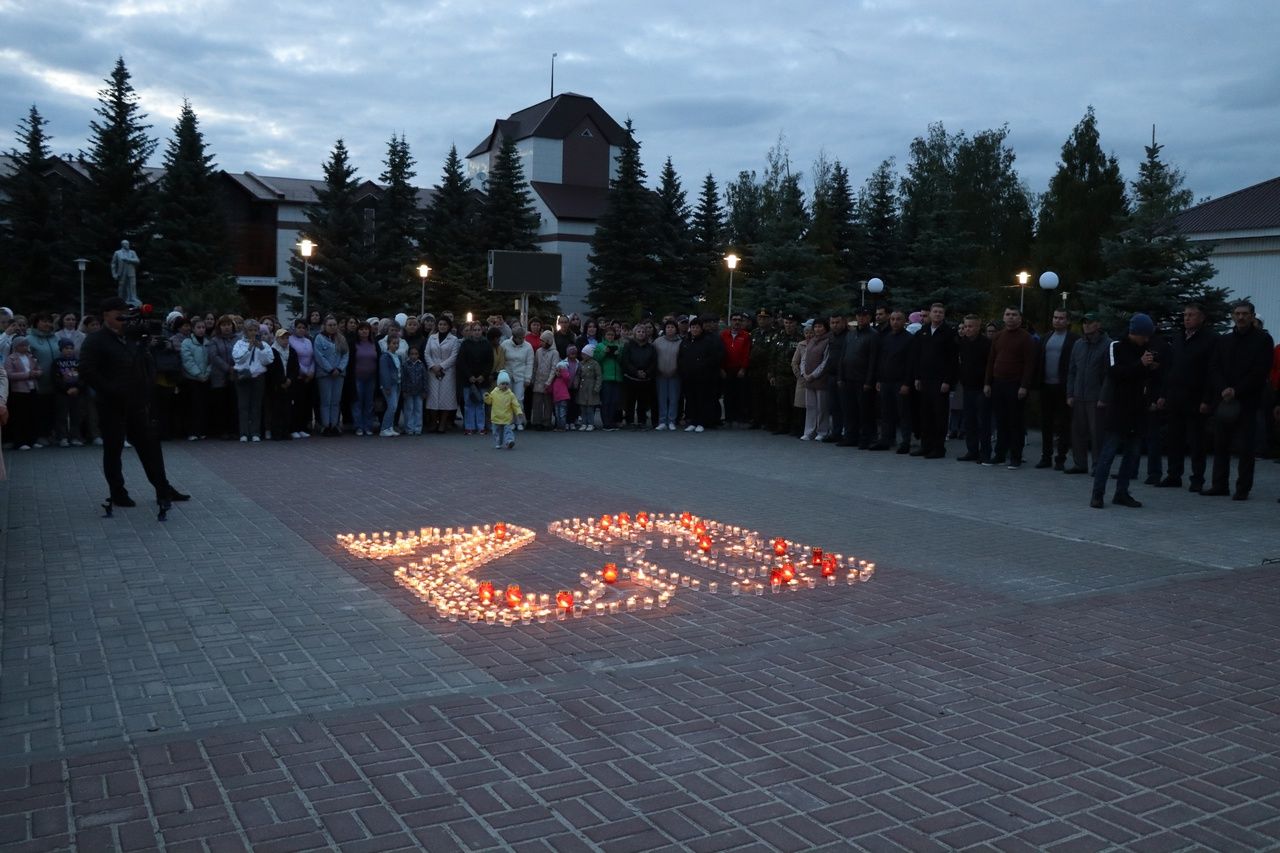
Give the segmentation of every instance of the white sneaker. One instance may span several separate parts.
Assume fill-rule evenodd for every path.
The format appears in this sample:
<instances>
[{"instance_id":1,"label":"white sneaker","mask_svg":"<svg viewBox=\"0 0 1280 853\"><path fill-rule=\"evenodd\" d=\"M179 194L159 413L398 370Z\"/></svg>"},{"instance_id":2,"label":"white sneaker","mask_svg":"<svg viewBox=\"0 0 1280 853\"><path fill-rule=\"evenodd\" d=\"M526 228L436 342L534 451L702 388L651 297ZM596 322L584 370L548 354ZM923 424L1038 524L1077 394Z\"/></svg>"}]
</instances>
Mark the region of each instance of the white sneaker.
<instances>
[{"instance_id":1,"label":"white sneaker","mask_svg":"<svg viewBox=\"0 0 1280 853\"><path fill-rule=\"evenodd\" d=\"M664 423L660 423L655 427L655 431L663 431L667 430L667 425Z\"/></svg>"},{"instance_id":2,"label":"white sneaker","mask_svg":"<svg viewBox=\"0 0 1280 853\"><path fill-rule=\"evenodd\" d=\"M300 431L297 435L297 437L302 438L307 438L311 437L310 433L304 431Z\"/></svg>"},{"instance_id":3,"label":"white sneaker","mask_svg":"<svg viewBox=\"0 0 1280 853\"><path fill-rule=\"evenodd\" d=\"M238 439L242 443L247 443L249 439L248 440L248 436L243 435Z\"/></svg>"},{"instance_id":4,"label":"white sneaker","mask_svg":"<svg viewBox=\"0 0 1280 853\"><path fill-rule=\"evenodd\" d=\"M32 445L25 444L21 445L17 448L19 451L27 451L32 449Z\"/></svg>"},{"instance_id":5,"label":"white sneaker","mask_svg":"<svg viewBox=\"0 0 1280 853\"><path fill-rule=\"evenodd\" d=\"M96 438L92 442L94 446L103 446L104 442L100 437Z\"/></svg>"},{"instance_id":6,"label":"white sneaker","mask_svg":"<svg viewBox=\"0 0 1280 853\"><path fill-rule=\"evenodd\" d=\"M190 435L186 438L189 442L193 442L199 440L199 437L195 435Z\"/></svg>"},{"instance_id":7,"label":"white sneaker","mask_svg":"<svg viewBox=\"0 0 1280 853\"><path fill-rule=\"evenodd\" d=\"M261 440L260 436L256 435L255 435L251 437L251 441L255 443L257 443L261 441Z\"/></svg>"},{"instance_id":8,"label":"white sneaker","mask_svg":"<svg viewBox=\"0 0 1280 853\"><path fill-rule=\"evenodd\" d=\"M813 440L811 439L814 437L809 434L805 433L800 436L800 440L805 441Z\"/></svg>"},{"instance_id":9,"label":"white sneaker","mask_svg":"<svg viewBox=\"0 0 1280 853\"><path fill-rule=\"evenodd\" d=\"M823 442L827 438L827 434L818 433L814 438L815 441Z\"/></svg>"},{"instance_id":10,"label":"white sneaker","mask_svg":"<svg viewBox=\"0 0 1280 853\"><path fill-rule=\"evenodd\" d=\"M84 446L84 442L78 439L71 439L71 445L75 447L80 447Z\"/></svg>"},{"instance_id":11,"label":"white sneaker","mask_svg":"<svg viewBox=\"0 0 1280 853\"><path fill-rule=\"evenodd\" d=\"M517 431L524 431L524 425L522 424L517 424L515 428L516 428Z\"/></svg>"},{"instance_id":12,"label":"white sneaker","mask_svg":"<svg viewBox=\"0 0 1280 853\"><path fill-rule=\"evenodd\" d=\"M589 424L584 427L584 430L589 432L595 430L595 428L593 424Z\"/></svg>"},{"instance_id":13,"label":"white sneaker","mask_svg":"<svg viewBox=\"0 0 1280 853\"><path fill-rule=\"evenodd\" d=\"M126 440L124 443L124 447L127 448L132 448L133 446L130 442Z\"/></svg>"},{"instance_id":14,"label":"white sneaker","mask_svg":"<svg viewBox=\"0 0 1280 853\"><path fill-rule=\"evenodd\" d=\"M688 433L697 431L699 428L695 426L691 424L686 426L684 431Z\"/></svg>"},{"instance_id":15,"label":"white sneaker","mask_svg":"<svg viewBox=\"0 0 1280 853\"><path fill-rule=\"evenodd\" d=\"M396 437L398 434L392 429L389 428L381 430L380 434L381 437Z\"/></svg>"},{"instance_id":16,"label":"white sneaker","mask_svg":"<svg viewBox=\"0 0 1280 853\"><path fill-rule=\"evenodd\" d=\"M694 430L696 433L700 433L704 432L704 427L700 425L697 425Z\"/></svg>"},{"instance_id":17,"label":"white sneaker","mask_svg":"<svg viewBox=\"0 0 1280 853\"><path fill-rule=\"evenodd\" d=\"M59 446L65 448L70 446L70 443L68 439L61 439L59 442Z\"/></svg>"},{"instance_id":18,"label":"white sneaker","mask_svg":"<svg viewBox=\"0 0 1280 853\"><path fill-rule=\"evenodd\" d=\"M290 439L301 439L301 433L295 431L290 433Z\"/></svg>"},{"instance_id":19,"label":"white sneaker","mask_svg":"<svg viewBox=\"0 0 1280 853\"><path fill-rule=\"evenodd\" d=\"M365 435L365 431L362 429L358 429L354 432L356 436L361 437Z\"/></svg>"}]
</instances>

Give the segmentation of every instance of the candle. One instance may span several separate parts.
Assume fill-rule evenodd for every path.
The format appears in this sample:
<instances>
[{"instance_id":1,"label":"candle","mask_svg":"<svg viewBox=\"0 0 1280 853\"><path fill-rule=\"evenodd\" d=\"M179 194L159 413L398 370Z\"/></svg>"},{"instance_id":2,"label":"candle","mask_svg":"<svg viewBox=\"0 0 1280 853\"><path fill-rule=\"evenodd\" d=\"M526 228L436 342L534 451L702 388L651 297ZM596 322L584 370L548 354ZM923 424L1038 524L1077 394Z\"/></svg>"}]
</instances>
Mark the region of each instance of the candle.
<instances>
[{"instance_id":1,"label":"candle","mask_svg":"<svg viewBox=\"0 0 1280 853\"><path fill-rule=\"evenodd\" d=\"M516 608L520 606L523 600L523 595L520 585L516 584L511 584L507 586L505 596L508 607L512 608Z\"/></svg>"},{"instance_id":2,"label":"candle","mask_svg":"<svg viewBox=\"0 0 1280 853\"><path fill-rule=\"evenodd\" d=\"M605 564L601 574L603 581L608 584L615 584L618 578L618 569L615 563L610 562Z\"/></svg>"}]
</instances>

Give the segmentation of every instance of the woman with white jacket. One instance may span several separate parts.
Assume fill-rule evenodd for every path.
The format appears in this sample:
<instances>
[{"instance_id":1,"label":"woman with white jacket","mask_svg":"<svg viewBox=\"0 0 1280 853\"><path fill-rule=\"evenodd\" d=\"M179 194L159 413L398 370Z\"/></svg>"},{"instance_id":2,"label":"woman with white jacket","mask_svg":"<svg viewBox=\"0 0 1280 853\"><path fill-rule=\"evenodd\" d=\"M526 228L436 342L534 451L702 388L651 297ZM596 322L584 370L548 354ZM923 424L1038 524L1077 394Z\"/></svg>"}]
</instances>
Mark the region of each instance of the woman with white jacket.
<instances>
[{"instance_id":1,"label":"woman with white jacket","mask_svg":"<svg viewBox=\"0 0 1280 853\"><path fill-rule=\"evenodd\" d=\"M512 325L510 338L502 340L500 346L504 356L504 364L512 382L512 391L516 398L524 405L525 388L533 379L534 359L534 349L526 339L523 327L518 323ZM522 422L517 424L516 429L523 430L524 426Z\"/></svg>"},{"instance_id":2,"label":"woman with white jacket","mask_svg":"<svg viewBox=\"0 0 1280 853\"><path fill-rule=\"evenodd\" d=\"M443 433L451 426L458 407L456 365L462 341L453 333L451 319L441 316L436 323L436 331L427 338L423 358L427 364L428 376L427 406L435 432Z\"/></svg>"},{"instance_id":3,"label":"woman with white jacket","mask_svg":"<svg viewBox=\"0 0 1280 853\"><path fill-rule=\"evenodd\" d=\"M274 350L260 337L268 327L257 325L251 321L245 323L243 335L232 347L233 370L235 377L236 398L238 406L240 442L261 441L262 407L266 372L274 357Z\"/></svg>"}]
</instances>

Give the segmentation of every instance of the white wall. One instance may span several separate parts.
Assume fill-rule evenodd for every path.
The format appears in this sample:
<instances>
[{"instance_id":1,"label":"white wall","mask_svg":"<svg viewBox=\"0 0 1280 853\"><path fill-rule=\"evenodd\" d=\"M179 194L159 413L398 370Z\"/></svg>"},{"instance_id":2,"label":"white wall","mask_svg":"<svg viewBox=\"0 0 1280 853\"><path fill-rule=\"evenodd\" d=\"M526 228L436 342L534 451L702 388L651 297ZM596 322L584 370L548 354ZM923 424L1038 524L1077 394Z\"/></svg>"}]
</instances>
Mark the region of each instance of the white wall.
<instances>
[{"instance_id":1,"label":"white wall","mask_svg":"<svg viewBox=\"0 0 1280 853\"><path fill-rule=\"evenodd\" d=\"M562 254L562 290L559 299L561 313L583 312L587 307L587 281L589 266L587 258L590 252L590 244L580 242L555 241L541 244L543 251Z\"/></svg>"},{"instance_id":2,"label":"white wall","mask_svg":"<svg viewBox=\"0 0 1280 853\"><path fill-rule=\"evenodd\" d=\"M1217 274L1211 283L1216 286L1227 287L1234 298L1250 298L1267 329L1275 337L1280 329L1280 233L1267 236L1218 238L1211 260L1217 269ZM1194 235L1193 239L1198 241L1211 235Z\"/></svg>"},{"instance_id":3,"label":"white wall","mask_svg":"<svg viewBox=\"0 0 1280 853\"><path fill-rule=\"evenodd\" d=\"M527 180L555 183L561 183L563 176L563 140L530 137L518 143Z\"/></svg>"}]
</instances>

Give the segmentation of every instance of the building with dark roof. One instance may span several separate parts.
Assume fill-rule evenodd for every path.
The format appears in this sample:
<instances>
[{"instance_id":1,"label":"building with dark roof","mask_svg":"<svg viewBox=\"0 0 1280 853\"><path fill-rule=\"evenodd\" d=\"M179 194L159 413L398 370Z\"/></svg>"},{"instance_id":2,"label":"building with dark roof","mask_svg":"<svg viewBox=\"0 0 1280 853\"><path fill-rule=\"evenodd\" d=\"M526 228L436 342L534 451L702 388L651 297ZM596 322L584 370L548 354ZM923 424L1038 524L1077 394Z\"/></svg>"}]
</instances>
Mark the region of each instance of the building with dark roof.
<instances>
[{"instance_id":1,"label":"building with dark roof","mask_svg":"<svg viewBox=\"0 0 1280 853\"><path fill-rule=\"evenodd\" d=\"M563 257L561 305L565 313L585 309L590 245L597 223L607 207L609 183L616 173L616 162L626 138L626 131L590 97L565 92L496 121L488 135L467 154L468 171L474 186L482 191L504 137L515 140L534 202L541 219L537 239L543 251L559 253Z\"/></svg>"},{"instance_id":2,"label":"building with dark roof","mask_svg":"<svg viewBox=\"0 0 1280 853\"><path fill-rule=\"evenodd\" d=\"M1280 326L1280 176L1189 208L1178 216L1177 224L1192 241L1213 243L1212 261L1218 272L1212 283L1225 287L1237 298L1249 297L1272 335Z\"/></svg>"}]
</instances>

